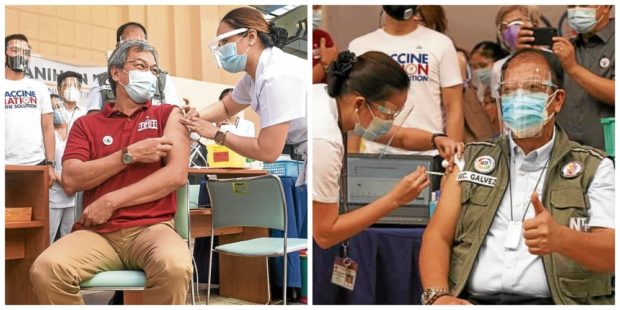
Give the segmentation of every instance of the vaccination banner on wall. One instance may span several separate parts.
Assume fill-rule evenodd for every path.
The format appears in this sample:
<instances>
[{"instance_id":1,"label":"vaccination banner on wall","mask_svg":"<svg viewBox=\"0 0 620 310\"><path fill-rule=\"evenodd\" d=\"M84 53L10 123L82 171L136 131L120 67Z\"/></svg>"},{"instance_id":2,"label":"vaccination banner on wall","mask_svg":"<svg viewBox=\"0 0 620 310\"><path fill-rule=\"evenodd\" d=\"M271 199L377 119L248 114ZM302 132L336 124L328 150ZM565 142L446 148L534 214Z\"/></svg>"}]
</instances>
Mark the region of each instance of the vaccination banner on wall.
<instances>
[{"instance_id":1,"label":"vaccination banner on wall","mask_svg":"<svg viewBox=\"0 0 620 310\"><path fill-rule=\"evenodd\" d=\"M52 60L33 55L30 60L29 66L26 72L26 76L44 83L49 89L50 93L57 94L57 79L58 75L66 71L73 71L82 75L83 83L81 91L81 97L80 104L85 104L88 91L90 86L95 80L95 76L103 72L107 71L107 67L103 66L79 66Z\"/></svg>"}]
</instances>

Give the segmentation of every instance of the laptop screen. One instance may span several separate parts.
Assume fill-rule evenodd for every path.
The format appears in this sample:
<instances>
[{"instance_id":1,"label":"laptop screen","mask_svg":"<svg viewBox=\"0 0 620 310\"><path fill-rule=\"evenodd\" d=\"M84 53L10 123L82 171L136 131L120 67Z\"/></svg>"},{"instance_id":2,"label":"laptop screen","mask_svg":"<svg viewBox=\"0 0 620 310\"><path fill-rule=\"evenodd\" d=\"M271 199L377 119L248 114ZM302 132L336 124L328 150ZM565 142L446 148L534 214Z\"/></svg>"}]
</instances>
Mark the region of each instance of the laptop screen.
<instances>
[{"instance_id":1,"label":"laptop screen","mask_svg":"<svg viewBox=\"0 0 620 310\"><path fill-rule=\"evenodd\" d=\"M348 161L348 203L352 205L365 205L385 195L405 176L416 170L419 165L424 166L428 171L430 169L433 157L429 156L415 155L395 155L385 154L382 158L378 158L378 154L348 154L347 163ZM405 205L411 207L416 206L427 207L430 201L430 190L428 187L423 190L419 196Z\"/></svg>"}]
</instances>

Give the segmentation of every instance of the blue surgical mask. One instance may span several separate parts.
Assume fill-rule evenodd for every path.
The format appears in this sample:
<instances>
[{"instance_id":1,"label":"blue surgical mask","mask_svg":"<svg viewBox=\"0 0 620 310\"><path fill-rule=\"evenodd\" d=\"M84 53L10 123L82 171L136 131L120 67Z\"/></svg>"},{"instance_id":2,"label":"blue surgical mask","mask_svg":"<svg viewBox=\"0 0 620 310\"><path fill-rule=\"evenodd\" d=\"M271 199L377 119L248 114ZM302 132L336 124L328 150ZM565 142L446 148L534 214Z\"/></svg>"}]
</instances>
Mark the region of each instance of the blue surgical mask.
<instances>
[{"instance_id":1,"label":"blue surgical mask","mask_svg":"<svg viewBox=\"0 0 620 310\"><path fill-rule=\"evenodd\" d=\"M364 128L361 124L358 113L357 108L355 111L358 122L355 125L354 129L354 133L364 139L371 141L375 141L387 134L393 125L394 119L385 120L375 117L371 110L369 106L367 106L372 116L372 120L368 127Z\"/></svg>"},{"instance_id":2,"label":"blue surgical mask","mask_svg":"<svg viewBox=\"0 0 620 310\"><path fill-rule=\"evenodd\" d=\"M579 33L587 33L591 31L595 27L597 23L596 16L596 8L588 8L576 7L574 8L570 8L567 10L568 22L569 26Z\"/></svg>"},{"instance_id":3,"label":"blue surgical mask","mask_svg":"<svg viewBox=\"0 0 620 310\"><path fill-rule=\"evenodd\" d=\"M120 84L124 86L127 93L134 102L139 103L144 103L151 99L155 95L157 83L157 77L149 71L132 70L132 71L127 72L130 80L126 86L119 81Z\"/></svg>"},{"instance_id":4,"label":"blue surgical mask","mask_svg":"<svg viewBox=\"0 0 620 310\"><path fill-rule=\"evenodd\" d=\"M502 117L505 124L512 132L517 139L538 137L542 132L543 126L550 120L553 115L548 115L547 111L547 107L550 101L549 98L555 96L556 91L550 96L543 92L534 92L526 91L522 89L518 89L513 94L501 96L501 107Z\"/></svg>"},{"instance_id":5,"label":"blue surgical mask","mask_svg":"<svg viewBox=\"0 0 620 310\"><path fill-rule=\"evenodd\" d=\"M477 85L484 85L488 86L490 83L491 71L491 67L486 67L488 68L482 68L473 70L473 74L476 81L477 81Z\"/></svg>"},{"instance_id":6,"label":"blue surgical mask","mask_svg":"<svg viewBox=\"0 0 620 310\"><path fill-rule=\"evenodd\" d=\"M228 72L232 73L236 73L245 70L246 65L247 61L247 52L251 46L249 46L243 54L239 55L237 52L237 47L236 42L230 42L220 47L218 50L220 61L222 68Z\"/></svg>"},{"instance_id":7,"label":"blue surgical mask","mask_svg":"<svg viewBox=\"0 0 620 310\"><path fill-rule=\"evenodd\" d=\"M63 124L67 123L67 118L68 120L66 109L62 103L60 103L56 105L53 105L53 124L57 126L63 125Z\"/></svg>"}]
</instances>

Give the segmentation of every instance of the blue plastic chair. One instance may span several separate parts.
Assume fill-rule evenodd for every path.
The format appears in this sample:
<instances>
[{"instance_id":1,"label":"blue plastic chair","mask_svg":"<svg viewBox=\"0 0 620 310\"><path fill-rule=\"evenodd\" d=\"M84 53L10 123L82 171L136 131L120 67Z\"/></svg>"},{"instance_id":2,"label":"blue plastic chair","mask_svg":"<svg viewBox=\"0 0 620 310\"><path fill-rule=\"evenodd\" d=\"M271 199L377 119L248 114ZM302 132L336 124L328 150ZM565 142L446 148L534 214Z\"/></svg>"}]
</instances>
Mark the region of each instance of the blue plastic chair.
<instances>
[{"instance_id":1,"label":"blue plastic chair","mask_svg":"<svg viewBox=\"0 0 620 310\"><path fill-rule=\"evenodd\" d=\"M210 298L212 261L214 251L224 254L251 257L264 256L267 265L269 257L285 257L289 253L307 249L307 239L287 238L287 207L280 179L275 175L244 178L209 180L207 185L211 201L212 215L212 229L210 249L207 304ZM235 226L265 227L284 231L283 238L271 237L264 237L220 245L214 248L215 229ZM287 259L283 259L283 302L286 306ZM267 286L269 289L269 278L267 274ZM269 300L271 300L271 294L269 290Z\"/></svg>"},{"instance_id":2,"label":"blue plastic chair","mask_svg":"<svg viewBox=\"0 0 620 310\"><path fill-rule=\"evenodd\" d=\"M141 299L141 293L144 289L146 284L146 276L144 272L140 270L116 270L100 272L92 278L80 283L80 290L115 291L124 290L124 296L125 304L130 304ZM190 223L188 183L176 190L177 204L177 210L175 216L175 229L183 239L187 242L189 250L191 254L191 227ZM195 304L195 296L193 279L190 279L190 287L192 299L192 304ZM81 206L79 211L81 212Z\"/></svg>"}]
</instances>

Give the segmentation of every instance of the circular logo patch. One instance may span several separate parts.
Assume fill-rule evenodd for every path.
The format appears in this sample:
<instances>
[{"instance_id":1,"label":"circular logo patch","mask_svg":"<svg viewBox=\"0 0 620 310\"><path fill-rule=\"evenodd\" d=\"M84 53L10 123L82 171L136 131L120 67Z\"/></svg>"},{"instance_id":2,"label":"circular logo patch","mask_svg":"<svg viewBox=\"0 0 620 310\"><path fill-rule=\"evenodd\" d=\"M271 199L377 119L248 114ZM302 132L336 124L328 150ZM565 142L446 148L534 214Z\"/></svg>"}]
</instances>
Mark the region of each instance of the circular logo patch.
<instances>
[{"instance_id":1,"label":"circular logo patch","mask_svg":"<svg viewBox=\"0 0 620 310\"><path fill-rule=\"evenodd\" d=\"M583 172L583 168L582 164L576 161L572 161L563 166L561 172L561 176L565 178L574 178L581 174Z\"/></svg>"},{"instance_id":2,"label":"circular logo patch","mask_svg":"<svg viewBox=\"0 0 620 310\"><path fill-rule=\"evenodd\" d=\"M607 58L602 58L599 63L599 64L601 68L605 68L609 67L610 63L610 60Z\"/></svg>"},{"instance_id":3,"label":"circular logo patch","mask_svg":"<svg viewBox=\"0 0 620 310\"><path fill-rule=\"evenodd\" d=\"M106 145L111 145L113 142L113 138L110 136L105 136L103 139L103 143Z\"/></svg>"},{"instance_id":4,"label":"circular logo patch","mask_svg":"<svg viewBox=\"0 0 620 310\"><path fill-rule=\"evenodd\" d=\"M495 161L491 156L485 155L487 156L481 156L475 159L474 164L474 168L477 172L485 174L487 174L493 171L495 167Z\"/></svg>"}]
</instances>

